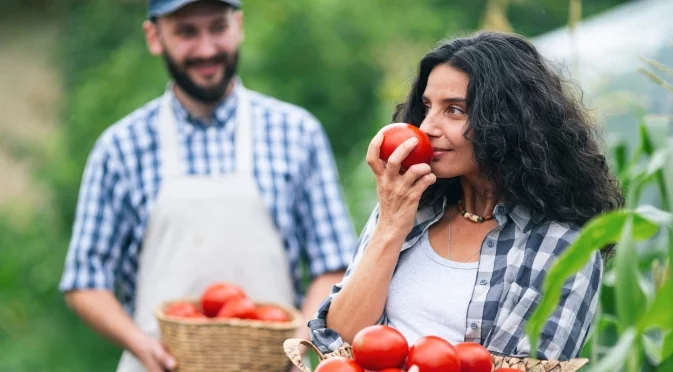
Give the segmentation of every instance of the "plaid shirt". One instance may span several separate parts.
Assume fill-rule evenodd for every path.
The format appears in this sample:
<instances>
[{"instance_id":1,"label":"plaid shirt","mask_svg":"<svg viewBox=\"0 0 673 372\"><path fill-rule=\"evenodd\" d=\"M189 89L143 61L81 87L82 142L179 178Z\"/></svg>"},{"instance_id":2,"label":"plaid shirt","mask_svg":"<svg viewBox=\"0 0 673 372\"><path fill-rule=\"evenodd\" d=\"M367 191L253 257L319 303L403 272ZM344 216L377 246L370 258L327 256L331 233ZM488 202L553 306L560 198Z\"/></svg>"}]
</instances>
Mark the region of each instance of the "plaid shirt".
<instances>
[{"instance_id":1,"label":"plaid shirt","mask_svg":"<svg viewBox=\"0 0 673 372\"><path fill-rule=\"evenodd\" d=\"M345 269L353 255L356 237L352 222L343 201L337 172L328 140L319 121L303 109L255 92L250 92L253 129L253 173L264 201L282 238L289 260L299 306L305 290L301 280L304 271L299 261L306 261L310 278L327 272ZM105 131L97 141L89 157L84 171L70 244L60 285L62 291L82 289L115 289L122 303L129 312L133 312L136 275L143 237L162 178L157 126L160 99L156 98ZM172 90L167 89L165 94L171 95L178 128L179 149L181 153L183 172L192 175L203 175L213 171L230 172L235 169L234 134L236 95L232 95L215 110L211 124L206 125L191 117L173 95Z\"/></svg>"},{"instance_id":2,"label":"plaid shirt","mask_svg":"<svg viewBox=\"0 0 673 372\"><path fill-rule=\"evenodd\" d=\"M494 214L499 226L489 232L483 241L475 287L467 311L465 341L481 343L493 354L520 357L528 357L531 347L524 333L525 325L541 299L542 282L552 263L579 234L579 226L546 221L538 216L532 215L524 206L501 203L496 206ZM582 270L565 282L560 303L545 325L537 351L540 359L567 360L576 357L583 347L596 309L603 267L601 255L597 252ZM378 205L374 210L360 237L354 258L341 282L334 286L332 293L319 308L316 318L309 322L312 342L324 353L329 353L343 344L343 339L333 330L326 327L326 318L331 302L348 282L351 273L357 266L374 230L378 215ZM443 216L444 205L440 205L424 208L417 213L415 224L402 247L401 255L415 247L425 231ZM388 324L385 312L377 324Z\"/></svg>"}]
</instances>

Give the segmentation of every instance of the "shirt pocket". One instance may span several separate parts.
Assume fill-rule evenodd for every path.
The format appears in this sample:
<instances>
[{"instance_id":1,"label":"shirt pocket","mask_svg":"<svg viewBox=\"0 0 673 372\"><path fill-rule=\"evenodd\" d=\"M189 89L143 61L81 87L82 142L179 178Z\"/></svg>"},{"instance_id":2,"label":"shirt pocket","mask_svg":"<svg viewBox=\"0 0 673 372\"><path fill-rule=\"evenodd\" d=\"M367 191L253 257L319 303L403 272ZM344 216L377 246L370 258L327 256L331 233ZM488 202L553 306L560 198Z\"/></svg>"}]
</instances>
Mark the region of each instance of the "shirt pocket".
<instances>
[{"instance_id":1,"label":"shirt pocket","mask_svg":"<svg viewBox=\"0 0 673 372\"><path fill-rule=\"evenodd\" d=\"M527 356L529 352L528 342L524 332L527 323L541 300L541 295L536 289L529 287L525 288L514 282L510 286L509 290L504 300L500 305L500 309L497 316L492 330L488 348L492 351L507 356Z\"/></svg>"}]
</instances>

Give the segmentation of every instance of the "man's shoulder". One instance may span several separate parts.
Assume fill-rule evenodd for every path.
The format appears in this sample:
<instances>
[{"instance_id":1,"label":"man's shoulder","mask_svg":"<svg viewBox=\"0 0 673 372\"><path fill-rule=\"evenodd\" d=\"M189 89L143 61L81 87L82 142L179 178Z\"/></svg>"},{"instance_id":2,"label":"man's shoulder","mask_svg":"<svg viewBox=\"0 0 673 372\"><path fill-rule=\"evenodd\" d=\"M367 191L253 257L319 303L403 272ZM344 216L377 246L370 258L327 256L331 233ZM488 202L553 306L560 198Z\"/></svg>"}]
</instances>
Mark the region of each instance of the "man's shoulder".
<instances>
[{"instance_id":1,"label":"man's shoulder","mask_svg":"<svg viewBox=\"0 0 673 372\"><path fill-rule=\"evenodd\" d=\"M104 129L96 140L95 147L101 150L108 152L114 149L119 150L119 147L129 147L124 143L131 141L139 145L147 143L152 132L151 125L159 110L160 101L160 97L156 97L132 111L125 116L114 122Z\"/></svg>"}]
</instances>

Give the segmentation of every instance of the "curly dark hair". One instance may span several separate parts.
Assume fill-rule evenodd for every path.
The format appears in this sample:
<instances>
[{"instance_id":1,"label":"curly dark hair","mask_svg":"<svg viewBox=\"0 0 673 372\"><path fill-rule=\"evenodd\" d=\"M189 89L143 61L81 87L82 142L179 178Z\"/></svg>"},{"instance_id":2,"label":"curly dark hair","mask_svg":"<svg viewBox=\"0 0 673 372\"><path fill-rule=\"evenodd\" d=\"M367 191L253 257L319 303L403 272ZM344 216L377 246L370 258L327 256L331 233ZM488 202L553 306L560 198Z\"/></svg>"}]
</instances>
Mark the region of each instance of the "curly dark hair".
<instances>
[{"instance_id":1,"label":"curly dark hair","mask_svg":"<svg viewBox=\"0 0 673 372\"><path fill-rule=\"evenodd\" d=\"M406 102L398 106L392 120L420 126L425 116L425 109L422 99L430 72L439 64L447 64L468 74L467 103L468 128L465 135L473 144L475 160L482 173L508 202L522 203L532 211L554 221L583 224L599 213L621 207L624 201L618 182L611 174L605 157L601 153L598 138L598 128L581 102L581 93L571 91L571 85L561 77L527 40L515 34L494 32L481 32L472 36L444 41L421 59L418 73ZM460 183L455 179L443 179L428 188L421 199L421 205L432 204L442 197L448 197L448 202L456 202L461 196ZM471 137L466 136L471 129Z\"/></svg>"}]
</instances>

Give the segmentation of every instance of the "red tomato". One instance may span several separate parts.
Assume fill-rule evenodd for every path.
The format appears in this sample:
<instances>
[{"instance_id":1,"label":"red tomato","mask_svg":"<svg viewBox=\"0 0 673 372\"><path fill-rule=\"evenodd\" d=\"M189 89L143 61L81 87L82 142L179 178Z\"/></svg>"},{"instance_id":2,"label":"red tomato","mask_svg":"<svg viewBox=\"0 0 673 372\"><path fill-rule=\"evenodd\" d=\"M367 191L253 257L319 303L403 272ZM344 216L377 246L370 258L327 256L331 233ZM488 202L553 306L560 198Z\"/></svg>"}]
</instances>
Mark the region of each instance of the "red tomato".
<instances>
[{"instance_id":1,"label":"red tomato","mask_svg":"<svg viewBox=\"0 0 673 372\"><path fill-rule=\"evenodd\" d=\"M164 309L164 313L168 316L178 317L183 318L199 318L204 316L194 304L186 302L177 302L169 305Z\"/></svg>"},{"instance_id":2,"label":"red tomato","mask_svg":"<svg viewBox=\"0 0 673 372\"><path fill-rule=\"evenodd\" d=\"M320 362L314 372L364 372L364 369L354 361L344 357L332 357Z\"/></svg>"},{"instance_id":3,"label":"red tomato","mask_svg":"<svg viewBox=\"0 0 673 372\"><path fill-rule=\"evenodd\" d=\"M395 123L385 126L383 129L384 138L380 150L380 156L382 160L387 161L391 155L401 143L412 137L418 138L418 142L414 149L409 154L401 163L403 170L409 169L413 165L422 163L431 164L433 156L433 150L428 136L417 127L413 125L404 123Z\"/></svg>"},{"instance_id":4,"label":"red tomato","mask_svg":"<svg viewBox=\"0 0 673 372\"><path fill-rule=\"evenodd\" d=\"M492 358L488 350L478 343L468 342L465 342L454 345L460 359L461 365L461 372L491 372L493 367Z\"/></svg>"},{"instance_id":5,"label":"red tomato","mask_svg":"<svg viewBox=\"0 0 673 372\"><path fill-rule=\"evenodd\" d=\"M409 346L404 336L397 330L391 327L383 325L373 325L360 330L355 336L353 340L352 349L354 360L365 369L370 370L379 370L387 368L396 368L403 367L409 351Z\"/></svg>"},{"instance_id":6,"label":"red tomato","mask_svg":"<svg viewBox=\"0 0 673 372\"><path fill-rule=\"evenodd\" d=\"M224 304L230 300L237 297L246 297L244 291L239 287L233 284L229 283L218 282L211 285L203 292L200 301L204 314L209 317L215 317L221 309Z\"/></svg>"},{"instance_id":7,"label":"red tomato","mask_svg":"<svg viewBox=\"0 0 673 372\"><path fill-rule=\"evenodd\" d=\"M405 372L405 370L397 368L387 368L379 371L377 372Z\"/></svg>"},{"instance_id":8,"label":"red tomato","mask_svg":"<svg viewBox=\"0 0 673 372\"><path fill-rule=\"evenodd\" d=\"M415 365L419 367L419 372L460 372L461 370L459 357L454 346L444 339L434 336L426 336L419 339L410 349L407 364L409 366Z\"/></svg>"},{"instance_id":9,"label":"red tomato","mask_svg":"<svg viewBox=\"0 0 673 372\"><path fill-rule=\"evenodd\" d=\"M257 306L254 312L254 319L265 321L278 322L286 322L290 321L290 318L286 312L282 309L278 307L271 305Z\"/></svg>"},{"instance_id":10,"label":"red tomato","mask_svg":"<svg viewBox=\"0 0 673 372\"><path fill-rule=\"evenodd\" d=\"M255 313L255 304L251 300L246 297L236 297L226 302L217 315L218 318L231 318L250 319L254 319Z\"/></svg>"}]
</instances>

